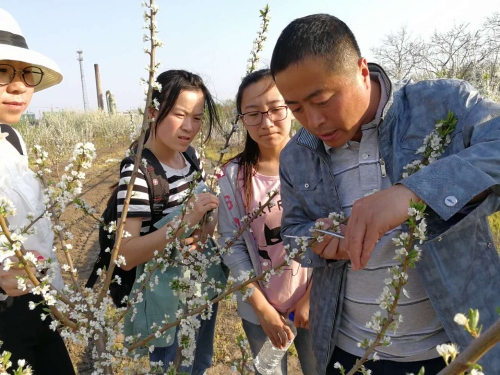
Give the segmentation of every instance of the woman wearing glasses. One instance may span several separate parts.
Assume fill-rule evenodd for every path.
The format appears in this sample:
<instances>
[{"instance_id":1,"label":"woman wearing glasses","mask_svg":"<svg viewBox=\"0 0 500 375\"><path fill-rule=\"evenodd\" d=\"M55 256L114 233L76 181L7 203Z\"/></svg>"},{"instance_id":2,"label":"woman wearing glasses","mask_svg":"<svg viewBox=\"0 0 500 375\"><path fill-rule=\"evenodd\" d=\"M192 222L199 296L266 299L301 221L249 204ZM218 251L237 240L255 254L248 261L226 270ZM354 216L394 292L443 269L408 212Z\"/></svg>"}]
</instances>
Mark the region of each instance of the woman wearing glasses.
<instances>
[{"instance_id":1,"label":"woman wearing glasses","mask_svg":"<svg viewBox=\"0 0 500 375\"><path fill-rule=\"evenodd\" d=\"M9 224L20 227L28 224L27 214L31 212L36 217L42 214L45 210L43 190L36 176L28 167L28 159L26 147L20 135L10 126L18 122L28 106L34 93L59 83L63 79L58 67L51 59L28 49L26 41L18 25L11 15L0 8L0 198L6 198L13 202L17 210L15 215L8 218ZM65 345L58 332L50 328L51 318L47 317L42 322L42 315L46 316L46 306L40 296L31 294L29 289L20 290L18 286L18 277L26 277L26 272L18 267L19 259L8 252L0 252L0 339L3 343L0 352L7 351L12 353L10 360L16 369L18 360L23 359L31 366L34 373L38 375L61 374L70 375L75 373ZM40 261L49 260L55 265L55 273L52 284L58 289L62 288L62 281L53 247L53 236L50 220L45 218L37 221L34 226L35 234L29 235L23 246Z\"/></svg>"},{"instance_id":2,"label":"woman wearing glasses","mask_svg":"<svg viewBox=\"0 0 500 375\"><path fill-rule=\"evenodd\" d=\"M244 78L238 90L236 104L239 116L247 132L244 150L225 165L219 184L221 189L219 211L219 221L220 245L225 246L227 240L231 240L241 224L240 219L260 208L268 199L268 193L280 189L279 170L279 154L290 138L291 124L294 118L286 106L283 98L276 87L268 69L263 69L250 74ZM295 316L294 322L298 332L295 342L301 365L304 374L315 374L315 363L308 331L309 299L311 283L310 272L305 268L301 268L299 263L293 262L288 266L284 267L282 275L271 276L269 283L253 283L254 290L252 295L245 300L238 294L238 311L253 354L257 355L268 336L275 347L282 348L292 333L284 320L293 311ZM263 214L250 224L250 229L243 234L232 247L232 252L222 257L235 278L251 273L259 276L264 270L274 267L282 263L286 254L280 234L282 213L281 198L279 194L273 200L274 206L264 209ZM287 374L286 355L276 371L276 375Z\"/></svg>"}]
</instances>

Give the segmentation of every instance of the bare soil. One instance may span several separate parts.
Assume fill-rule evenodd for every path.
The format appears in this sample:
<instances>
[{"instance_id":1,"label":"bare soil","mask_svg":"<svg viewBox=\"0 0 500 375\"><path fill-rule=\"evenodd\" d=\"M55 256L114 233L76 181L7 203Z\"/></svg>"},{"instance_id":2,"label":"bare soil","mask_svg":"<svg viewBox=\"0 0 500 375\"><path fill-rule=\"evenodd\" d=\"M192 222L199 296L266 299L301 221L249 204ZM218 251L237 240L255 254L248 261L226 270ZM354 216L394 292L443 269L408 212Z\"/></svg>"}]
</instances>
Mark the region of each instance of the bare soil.
<instances>
[{"instance_id":1,"label":"bare soil","mask_svg":"<svg viewBox=\"0 0 500 375\"><path fill-rule=\"evenodd\" d=\"M99 211L102 212L110 195L112 186L117 182L119 171L119 163L124 154L126 144L117 144L108 146L98 149L98 158L91 171L88 171L82 198ZM95 221L81 212L69 207L63 215L63 220L68 228L74 235L72 256L75 266L79 272L79 279L84 285L90 273L99 250L98 237L98 232ZM235 306L230 301L221 301L217 320L214 349L213 367L207 371L209 375L230 375L230 361L240 356L239 350L236 341L237 336L243 332L241 321L236 312ZM92 372L92 362L87 348L70 343L66 343L77 374L86 375ZM297 356L292 351L288 356L289 375L302 375ZM60 262L65 263L61 255Z\"/></svg>"}]
</instances>

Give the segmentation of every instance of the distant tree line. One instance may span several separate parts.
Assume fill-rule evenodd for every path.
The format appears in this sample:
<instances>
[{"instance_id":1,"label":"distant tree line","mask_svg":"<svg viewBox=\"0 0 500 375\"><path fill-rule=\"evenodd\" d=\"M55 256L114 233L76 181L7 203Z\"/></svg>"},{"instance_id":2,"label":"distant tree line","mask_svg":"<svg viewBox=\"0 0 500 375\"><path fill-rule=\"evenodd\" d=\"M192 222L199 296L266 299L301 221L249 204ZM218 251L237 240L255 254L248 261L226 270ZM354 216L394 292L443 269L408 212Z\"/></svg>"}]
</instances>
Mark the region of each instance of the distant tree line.
<instances>
[{"instance_id":1,"label":"distant tree line","mask_svg":"<svg viewBox=\"0 0 500 375\"><path fill-rule=\"evenodd\" d=\"M474 31L468 23L455 24L450 30L443 32L435 31L428 41L412 34L405 25L398 30L387 34L381 42L381 46L373 49L374 61L383 66L391 77L397 80L410 79L417 80L439 78L456 78L468 81L485 95L496 101L500 101L500 13L497 12L486 18L480 27Z\"/></svg>"}]
</instances>

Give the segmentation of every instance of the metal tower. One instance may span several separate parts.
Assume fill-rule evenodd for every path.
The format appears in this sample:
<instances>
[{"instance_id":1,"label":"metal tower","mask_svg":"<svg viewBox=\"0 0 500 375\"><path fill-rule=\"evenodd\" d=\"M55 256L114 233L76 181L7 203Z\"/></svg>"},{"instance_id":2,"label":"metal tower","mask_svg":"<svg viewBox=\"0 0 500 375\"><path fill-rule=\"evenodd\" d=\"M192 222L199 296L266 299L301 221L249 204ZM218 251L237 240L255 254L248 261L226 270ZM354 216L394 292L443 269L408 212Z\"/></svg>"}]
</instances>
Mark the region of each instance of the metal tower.
<instances>
[{"instance_id":1,"label":"metal tower","mask_svg":"<svg viewBox=\"0 0 500 375\"><path fill-rule=\"evenodd\" d=\"M87 111L89 110L89 104L88 100L86 87L85 80L83 65L83 50L79 50L77 51L78 55L78 59L80 66L82 88L82 90L84 105L84 110Z\"/></svg>"}]
</instances>

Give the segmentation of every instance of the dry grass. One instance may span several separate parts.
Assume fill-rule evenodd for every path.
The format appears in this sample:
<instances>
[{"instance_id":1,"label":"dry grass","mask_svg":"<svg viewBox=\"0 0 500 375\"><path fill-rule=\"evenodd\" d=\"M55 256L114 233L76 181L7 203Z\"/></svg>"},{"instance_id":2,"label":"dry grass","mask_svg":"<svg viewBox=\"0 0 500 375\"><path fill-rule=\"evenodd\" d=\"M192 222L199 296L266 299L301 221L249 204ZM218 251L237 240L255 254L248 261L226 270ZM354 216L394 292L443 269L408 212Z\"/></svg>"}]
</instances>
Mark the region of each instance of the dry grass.
<instances>
[{"instance_id":1,"label":"dry grass","mask_svg":"<svg viewBox=\"0 0 500 375\"><path fill-rule=\"evenodd\" d=\"M495 243L496 246L500 253L500 212L497 212L489 217L489 220L492 231L494 237Z\"/></svg>"},{"instance_id":2,"label":"dry grass","mask_svg":"<svg viewBox=\"0 0 500 375\"><path fill-rule=\"evenodd\" d=\"M209 160L213 160L218 161L220 157L220 150L221 150L223 146L221 144L220 146L215 144L216 143L210 143L206 146L205 151L205 157ZM235 156L242 151L242 146L234 145L236 146L231 146L228 148L228 152L224 154L224 159L223 157L222 163L226 162Z\"/></svg>"},{"instance_id":3,"label":"dry grass","mask_svg":"<svg viewBox=\"0 0 500 375\"><path fill-rule=\"evenodd\" d=\"M51 155L57 156L62 155L66 157L72 152L75 145L79 142L93 142L98 149L101 146L108 146L124 140L129 141L129 137L132 131L140 122L139 116L133 114L127 115L115 114L117 115L110 115L103 111L82 112L66 111L61 111L57 112L45 112L37 125L31 125L26 122L21 122L14 127L21 132L29 150L36 145L40 145Z\"/></svg>"}]
</instances>

